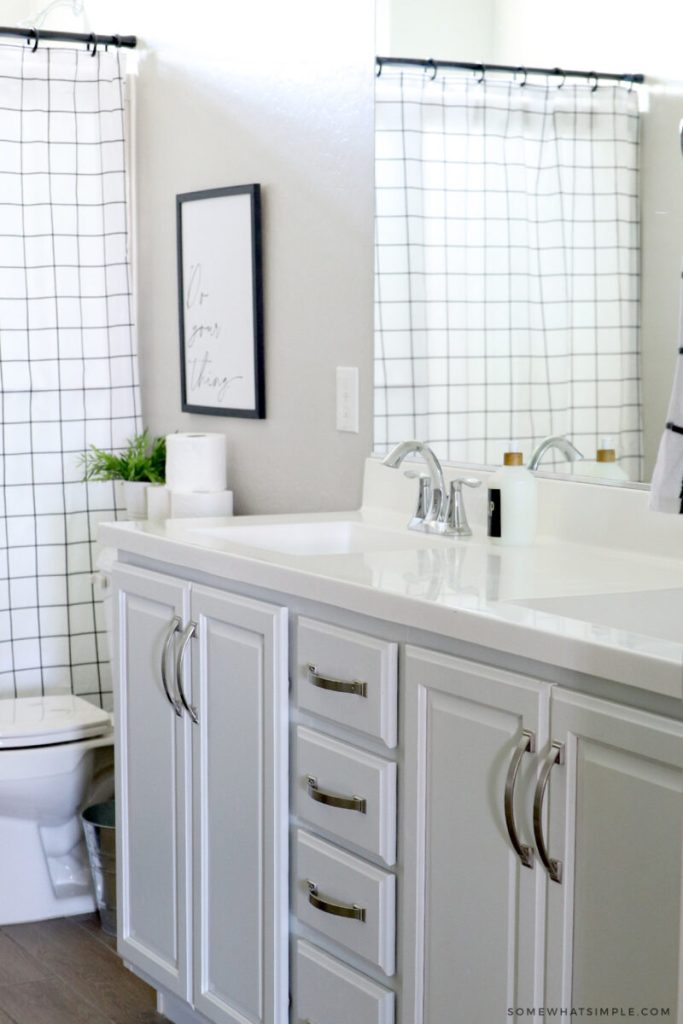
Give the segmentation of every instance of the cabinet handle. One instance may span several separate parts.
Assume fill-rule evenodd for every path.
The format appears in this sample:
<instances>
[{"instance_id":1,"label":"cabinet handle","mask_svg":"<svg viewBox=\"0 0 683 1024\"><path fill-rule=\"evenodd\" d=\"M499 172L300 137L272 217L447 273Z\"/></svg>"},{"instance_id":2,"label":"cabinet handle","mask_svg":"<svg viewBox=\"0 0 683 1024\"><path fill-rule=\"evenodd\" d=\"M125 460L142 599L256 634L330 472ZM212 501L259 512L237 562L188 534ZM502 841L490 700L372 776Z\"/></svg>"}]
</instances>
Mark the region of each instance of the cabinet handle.
<instances>
[{"instance_id":1,"label":"cabinet handle","mask_svg":"<svg viewBox=\"0 0 683 1024\"><path fill-rule=\"evenodd\" d=\"M192 637L196 635L197 626L195 622L190 622L181 635L176 664L176 682L182 705L189 714L191 719L194 724L198 724L198 716L196 708L188 702L183 688L182 679L184 656L188 645Z\"/></svg>"},{"instance_id":2,"label":"cabinet handle","mask_svg":"<svg viewBox=\"0 0 683 1024\"><path fill-rule=\"evenodd\" d=\"M366 916L366 912L365 908L355 904L352 905L340 903L319 896L317 886L314 882L307 880L308 892L308 901L314 907L328 914L341 917L354 919L365 923Z\"/></svg>"},{"instance_id":3,"label":"cabinet handle","mask_svg":"<svg viewBox=\"0 0 683 1024\"><path fill-rule=\"evenodd\" d=\"M522 865L528 868L533 868L534 860L534 852L531 847L520 842L514 814L514 801L515 787L519 768L525 752L535 752L535 737L532 731L524 730L511 759L506 779L504 798L504 811L507 830L511 845L517 854Z\"/></svg>"},{"instance_id":4,"label":"cabinet handle","mask_svg":"<svg viewBox=\"0 0 683 1024\"><path fill-rule=\"evenodd\" d=\"M322 689L343 693L353 694L363 697L367 697L367 683L359 680L348 681L326 676L321 674L314 665L308 664L308 679L311 684Z\"/></svg>"},{"instance_id":5,"label":"cabinet handle","mask_svg":"<svg viewBox=\"0 0 683 1024\"><path fill-rule=\"evenodd\" d=\"M554 741L544 763L539 776L534 798L533 809L533 822L534 834L539 856L551 880L558 883L562 883L562 862L549 856L543 832L543 823L542 819L544 796L554 764L564 765L564 744Z\"/></svg>"},{"instance_id":6,"label":"cabinet handle","mask_svg":"<svg viewBox=\"0 0 683 1024\"><path fill-rule=\"evenodd\" d=\"M175 616L170 623L163 642L160 665L162 685L166 696L178 717L182 717L182 708L179 701L172 696L169 688L167 674L167 664L170 651L175 633L180 630L181 620L178 616Z\"/></svg>"},{"instance_id":7,"label":"cabinet handle","mask_svg":"<svg viewBox=\"0 0 683 1024\"><path fill-rule=\"evenodd\" d=\"M328 791L319 789L316 777L309 775L307 777L307 792L310 798L322 804L337 808L352 810L364 814L366 813L366 800L357 796L347 797L333 794Z\"/></svg>"}]
</instances>

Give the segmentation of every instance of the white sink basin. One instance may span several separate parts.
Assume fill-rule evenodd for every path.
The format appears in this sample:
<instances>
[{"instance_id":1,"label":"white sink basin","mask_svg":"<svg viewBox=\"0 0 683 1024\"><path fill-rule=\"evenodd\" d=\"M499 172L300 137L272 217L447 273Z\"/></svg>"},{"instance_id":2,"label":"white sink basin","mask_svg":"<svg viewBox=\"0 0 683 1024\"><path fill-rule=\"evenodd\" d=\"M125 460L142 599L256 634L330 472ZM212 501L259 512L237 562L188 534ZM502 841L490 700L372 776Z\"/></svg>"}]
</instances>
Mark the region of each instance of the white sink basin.
<instances>
[{"instance_id":1,"label":"white sink basin","mask_svg":"<svg viewBox=\"0 0 683 1024\"><path fill-rule=\"evenodd\" d=\"M197 528L190 531L201 536L280 553L306 556L361 553L382 550L400 550L427 547L441 542L433 535L387 529L353 521L327 521L325 522L274 523Z\"/></svg>"},{"instance_id":2,"label":"white sink basin","mask_svg":"<svg viewBox=\"0 0 683 1024\"><path fill-rule=\"evenodd\" d=\"M672 589L578 596L553 597L515 601L511 603L542 612L587 622L599 626L641 634L683 644L683 589Z\"/></svg>"}]
</instances>

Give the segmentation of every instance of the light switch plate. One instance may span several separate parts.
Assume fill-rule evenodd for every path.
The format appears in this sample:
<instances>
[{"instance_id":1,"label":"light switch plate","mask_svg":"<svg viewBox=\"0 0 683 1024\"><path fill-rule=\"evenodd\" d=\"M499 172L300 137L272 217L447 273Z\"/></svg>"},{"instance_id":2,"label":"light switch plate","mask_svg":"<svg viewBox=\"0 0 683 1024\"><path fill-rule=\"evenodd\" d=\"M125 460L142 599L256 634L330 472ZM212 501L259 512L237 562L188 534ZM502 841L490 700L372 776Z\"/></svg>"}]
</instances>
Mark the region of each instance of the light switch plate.
<instances>
[{"instance_id":1,"label":"light switch plate","mask_svg":"<svg viewBox=\"0 0 683 1024\"><path fill-rule=\"evenodd\" d=\"M359 371L358 367L336 367L336 391L337 395L336 410L336 427L338 431L359 433Z\"/></svg>"}]
</instances>

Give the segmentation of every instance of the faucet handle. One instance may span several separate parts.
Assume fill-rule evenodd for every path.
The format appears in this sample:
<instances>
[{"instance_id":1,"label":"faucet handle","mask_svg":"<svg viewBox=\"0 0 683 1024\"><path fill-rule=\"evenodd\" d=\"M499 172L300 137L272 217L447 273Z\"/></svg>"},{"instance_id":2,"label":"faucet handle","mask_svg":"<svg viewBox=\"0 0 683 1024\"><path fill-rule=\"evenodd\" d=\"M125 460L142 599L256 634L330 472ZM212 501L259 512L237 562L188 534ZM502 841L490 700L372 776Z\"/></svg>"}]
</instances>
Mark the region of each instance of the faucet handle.
<instances>
[{"instance_id":1,"label":"faucet handle","mask_svg":"<svg viewBox=\"0 0 683 1024\"><path fill-rule=\"evenodd\" d=\"M463 485L473 488L479 487L482 483L481 479L472 477L456 477L451 480L450 488L452 493L455 491L461 491Z\"/></svg>"},{"instance_id":2,"label":"faucet handle","mask_svg":"<svg viewBox=\"0 0 683 1024\"><path fill-rule=\"evenodd\" d=\"M472 532L467 519L462 490L463 485L473 488L479 487L481 483L480 479L472 477L457 477L451 480L449 499L446 518L446 533L455 536L471 536Z\"/></svg>"}]
</instances>

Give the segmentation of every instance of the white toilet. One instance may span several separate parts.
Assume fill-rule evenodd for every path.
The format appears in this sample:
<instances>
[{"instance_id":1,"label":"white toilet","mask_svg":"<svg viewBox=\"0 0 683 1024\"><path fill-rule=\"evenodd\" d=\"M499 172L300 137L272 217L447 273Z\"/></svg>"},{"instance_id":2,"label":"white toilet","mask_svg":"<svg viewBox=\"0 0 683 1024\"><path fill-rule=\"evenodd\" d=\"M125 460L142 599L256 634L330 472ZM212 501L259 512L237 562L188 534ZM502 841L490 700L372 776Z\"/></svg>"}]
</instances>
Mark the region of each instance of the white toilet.
<instances>
[{"instance_id":1,"label":"white toilet","mask_svg":"<svg viewBox=\"0 0 683 1024\"><path fill-rule=\"evenodd\" d=\"M78 696L66 694L0 699L0 926L91 912L96 907L80 817L85 805L111 799L114 794L114 736L112 715ZM92 580L96 598L102 600L108 640L111 641L111 565L115 553L104 549Z\"/></svg>"},{"instance_id":2,"label":"white toilet","mask_svg":"<svg viewBox=\"0 0 683 1024\"><path fill-rule=\"evenodd\" d=\"M80 819L84 804L111 796L111 767L105 768L104 785L110 792L98 791L95 775L96 749L113 747L112 717L105 711L74 695L0 699L0 926L9 924L91 912L95 904Z\"/></svg>"}]
</instances>

